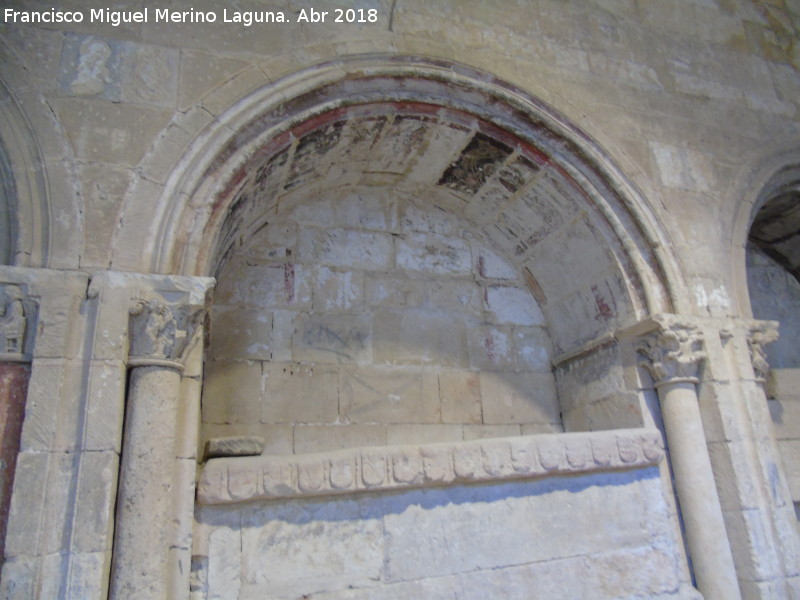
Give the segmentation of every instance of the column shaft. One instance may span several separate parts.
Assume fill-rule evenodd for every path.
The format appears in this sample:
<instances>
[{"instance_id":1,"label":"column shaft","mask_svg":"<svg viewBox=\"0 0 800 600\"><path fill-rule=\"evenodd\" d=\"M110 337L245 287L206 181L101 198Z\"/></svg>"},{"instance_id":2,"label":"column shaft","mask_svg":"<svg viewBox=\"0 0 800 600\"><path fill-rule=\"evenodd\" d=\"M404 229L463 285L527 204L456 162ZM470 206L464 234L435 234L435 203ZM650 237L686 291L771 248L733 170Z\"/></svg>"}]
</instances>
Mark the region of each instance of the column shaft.
<instances>
[{"instance_id":1,"label":"column shaft","mask_svg":"<svg viewBox=\"0 0 800 600\"><path fill-rule=\"evenodd\" d=\"M163 366L139 366L131 369L125 425L112 574L111 598L121 600L130 598L145 599L167 598L165 585L168 580L169 551L173 528L173 504L172 491L176 454L176 432L181 376L177 369Z\"/></svg>"},{"instance_id":2,"label":"column shaft","mask_svg":"<svg viewBox=\"0 0 800 600\"><path fill-rule=\"evenodd\" d=\"M741 598L732 556L709 457L694 382L665 382L658 390L673 471L690 553L698 588L706 600L732 600Z\"/></svg>"}]
</instances>

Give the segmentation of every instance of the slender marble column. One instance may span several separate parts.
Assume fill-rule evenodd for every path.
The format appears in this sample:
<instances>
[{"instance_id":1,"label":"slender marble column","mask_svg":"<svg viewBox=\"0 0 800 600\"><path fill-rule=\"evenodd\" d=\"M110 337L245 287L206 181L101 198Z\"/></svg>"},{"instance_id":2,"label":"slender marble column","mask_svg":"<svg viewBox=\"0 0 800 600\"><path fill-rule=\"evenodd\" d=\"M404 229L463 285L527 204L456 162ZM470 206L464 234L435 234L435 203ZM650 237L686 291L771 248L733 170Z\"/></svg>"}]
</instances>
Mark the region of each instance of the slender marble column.
<instances>
[{"instance_id":1,"label":"slender marble column","mask_svg":"<svg viewBox=\"0 0 800 600\"><path fill-rule=\"evenodd\" d=\"M652 374L659 397L672 467L690 555L698 588L706 600L735 600L741 598L731 550L727 535L709 456L695 387L698 382L698 370L704 358L702 334L693 326L674 321L662 324L662 329L646 337L638 350L649 359L641 364Z\"/></svg>"},{"instance_id":2,"label":"slender marble column","mask_svg":"<svg viewBox=\"0 0 800 600\"><path fill-rule=\"evenodd\" d=\"M0 362L0 563L4 554L5 538L11 495L23 421L25 405L29 376L29 365L21 362Z\"/></svg>"},{"instance_id":3,"label":"slender marble column","mask_svg":"<svg viewBox=\"0 0 800 600\"><path fill-rule=\"evenodd\" d=\"M7 284L2 289L4 300L0 316L0 565L3 561L11 495L25 411L25 405L30 372L30 356L25 354L27 321L26 310L23 301L24 295L19 285Z\"/></svg>"},{"instance_id":4,"label":"slender marble column","mask_svg":"<svg viewBox=\"0 0 800 600\"><path fill-rule=\"evenodd\" d=\"M137 301L131 310L130 333L130 373L125 424L110 598L167 599L171 544L174 537L174 487L182 487L180 481L176 481L176 463L179 405L184 353L201 319L203 307L168 304L160 298Z\"/></svg>"}]
</instances>

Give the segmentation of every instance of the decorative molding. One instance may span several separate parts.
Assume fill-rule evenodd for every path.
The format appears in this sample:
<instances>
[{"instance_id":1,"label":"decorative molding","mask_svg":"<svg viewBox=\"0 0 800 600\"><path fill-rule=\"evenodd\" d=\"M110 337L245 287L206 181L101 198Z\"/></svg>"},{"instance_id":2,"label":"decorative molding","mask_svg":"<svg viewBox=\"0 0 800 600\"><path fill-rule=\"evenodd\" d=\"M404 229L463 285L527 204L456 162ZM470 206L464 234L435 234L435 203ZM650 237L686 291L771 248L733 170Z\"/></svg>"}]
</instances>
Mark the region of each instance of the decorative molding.
<instances>
[{"instance_id":1,"label":"decorative molding","mask_svg":"<svg viewBox=\"0 0 800 600\"><path fill-rule=\"evenodd\" d=\"M664 445L660 432L654 429L628 429L624 430L541 435L412 446L367 447L313 454L218 458L209 460L204 466L198 483L197 496L199 504L212 505L278 499L333 495L536 478L652 467L664 458Z\"/></svg>"},{"instance_id":2,"label":"decorative molding","mask_svg":"<svg viewBox=\"0 0 800 600\"><path fill-rule=\"evenodd\" d=\"M657 387L668 384L684 382L698 383L699 368L706 357L703 347L704 342L702 333L696 325L675 319L661 319L659 323L660 329L642 338L636 349L648 359L640 363L651 375Z\"/></svg>"},{"instance_id":3,"label":"decorative molding","mask_svg":"<svg viewBox=\"0 0 800 600\"><path fill-rule=\"evenodd\" d=\"M129 334L130 346L128 365L133 366L161 366L182 369L184 357L195 338L195 333L202 322L206 309L206 305L178 304L168 303L161 297L151 293L148 297L135 299L130 308Z\"/></svg>"},{"instance_id":4,"label":"decorative molding","mask_svg":"<svg viewBox=\"0 0 800 600\"><path fill-rule=\"evenodd\" d=\"M754 373L757 381L761 382L765 382L769 369L769 365L766 357L765 346L775 341L779 338L778 324L776 321L753 321L747 334L747 341Z\"/></svg>"}]
</instances>

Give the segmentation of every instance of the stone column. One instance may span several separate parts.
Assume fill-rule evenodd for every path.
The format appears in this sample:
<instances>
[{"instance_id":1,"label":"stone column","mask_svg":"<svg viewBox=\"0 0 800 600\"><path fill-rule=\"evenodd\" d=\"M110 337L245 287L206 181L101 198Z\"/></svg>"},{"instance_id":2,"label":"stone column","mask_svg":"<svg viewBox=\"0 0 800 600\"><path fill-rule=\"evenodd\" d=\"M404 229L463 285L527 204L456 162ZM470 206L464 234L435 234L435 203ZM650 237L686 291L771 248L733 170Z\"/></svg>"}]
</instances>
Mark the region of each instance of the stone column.
<instances>
[{"instance_id":1,"label":"stone column","mask_svg":"<svg viewBox=\"0 0 800 600\"><path fill-rule=\"evenodd\" d=\"M4 300L0 317L0 564L4 555L6 530L7 526L13 482L24 417L24 411L30 371L29 365L30 355L26 353L26 324L28 320L23 302L24 296L19 286L11 284L3 289Z\"/></svg>"},{"instance_id":2,"label":"stone column","mask_svg":"<svg viewBox=\"0 0 800 600\"><path fill-rule=\"evenodd\" d=\"M179 448L179 405L184 356L202 320L204 306L168 303L161 295L135 301L131 309L130 328L129 382L122 453L110 598L127 599L167 598L170 578L171 547L175 534L175 493L185 491L186 483L176 476L176 459Z\"/></svg>"},{"instance_id":3,"label":"stone column","mask_svg":"<svg viewBox=\"0 0 800 600\"><path fill-rule=\"evenodd\" d=\"M662 321L660 330L645 337L638 349L648 360L642 363L652 376L658 393L673 472L691 560L698 588L706 600L733 600L741 598L735 568L711 466L695 387L698 382L698 369L705 358L702 335L695 326L674 320Z\"/></svg>"}]
</instances>

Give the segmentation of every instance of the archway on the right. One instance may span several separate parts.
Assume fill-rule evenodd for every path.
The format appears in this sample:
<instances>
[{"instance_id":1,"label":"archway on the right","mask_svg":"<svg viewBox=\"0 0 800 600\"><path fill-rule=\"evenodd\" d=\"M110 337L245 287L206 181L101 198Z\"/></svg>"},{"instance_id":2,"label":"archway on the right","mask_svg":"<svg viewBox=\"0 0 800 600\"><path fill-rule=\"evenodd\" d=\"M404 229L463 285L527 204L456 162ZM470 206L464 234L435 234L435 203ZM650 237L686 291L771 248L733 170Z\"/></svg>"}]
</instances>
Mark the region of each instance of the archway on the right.
<instances>
[{"instance_id":1,"label":"archway on the right","mask_svg":"<svg viewBox=\"0 0 800 600\"><path fill-rule=\"evenodd\" d=\"M747 283L753 317L760 320L773 320L779 323L780 337L765 348L770 371L767 380L767 392L776 434L797 515L800 519L800 444L800 346L797 342L800 337L800 172L794 169L785 169L776 174L762 192L753 214L746 247Z\"/></svg>"}]
</instances>

